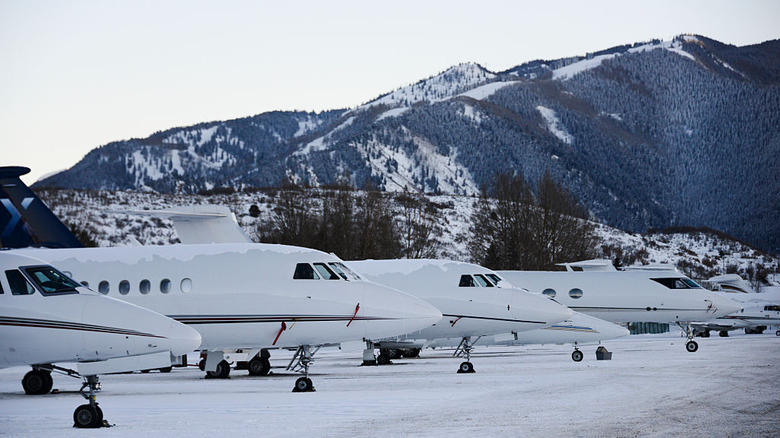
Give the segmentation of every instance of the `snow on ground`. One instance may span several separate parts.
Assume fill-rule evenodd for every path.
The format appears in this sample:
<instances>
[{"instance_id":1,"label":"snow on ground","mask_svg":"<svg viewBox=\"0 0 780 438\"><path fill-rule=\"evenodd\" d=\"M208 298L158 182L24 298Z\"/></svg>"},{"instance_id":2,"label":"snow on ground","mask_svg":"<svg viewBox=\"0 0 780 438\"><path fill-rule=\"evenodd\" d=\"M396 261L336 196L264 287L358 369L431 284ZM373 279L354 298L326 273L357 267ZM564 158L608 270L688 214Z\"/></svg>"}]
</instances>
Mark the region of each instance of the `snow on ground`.
<instances>
[{"instance_id":1,"label":"snow on ground","mask_svg":"<svg viewBox=\"0 0 780 438\"><path fill-rule=\"evenodd\" d=\"M393 436L549 436L648 437L775 436L780 428L780 382L777 378L780 364L780 338L771 333L760 335L733 334L728 338L701 339L698 353L687 353L678 333L630 336L604 344L613 354L612 361L595 361L594 346L584 347L585 360L577 364L570 360L571 346L480 347L472 357L476 374L455 374L460 359L451 358L451 350L425 350L419 359L398 359L393 366L358 367L361 355L332 349L318 353L312 372L316 393L291 393L296 376L277 367L270 377L248 377L245 371L234 371L229 380L205 380L198 368L176 369L170 374L158 373L104 376L98 401L113 428L94 431L72 429L72 411L84 400L77 394L78 380L56 375L55 385L62 393L42 396L24 396L19 382L26 368L0 369L0 436L111 437L170 436L243 436L260 434L265 437L319 436L330 437ZM272 366L285 366L291 353L272 352Z\"/></svg>"}]
</instances>

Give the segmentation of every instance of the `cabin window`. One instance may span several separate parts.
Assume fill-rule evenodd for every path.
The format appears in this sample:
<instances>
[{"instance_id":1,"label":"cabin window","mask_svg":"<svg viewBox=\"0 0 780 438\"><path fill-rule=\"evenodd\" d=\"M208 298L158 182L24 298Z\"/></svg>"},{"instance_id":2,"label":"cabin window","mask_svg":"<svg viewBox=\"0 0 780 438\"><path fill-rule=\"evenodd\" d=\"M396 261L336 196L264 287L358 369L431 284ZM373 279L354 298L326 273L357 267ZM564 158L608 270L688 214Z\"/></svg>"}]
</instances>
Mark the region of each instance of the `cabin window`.
<instances>
[{"instance_id":1,"label":"cabin window","mask_svg":"<svg viewBox=\"0 0 780 438\"><path fill-rule=\"evenodd\" d=\"M479 274L475 274L474 277L477 283L480 287L494 287L494 285L483 276Z\"/></svg>"},{"instance_id":2,"label":"cabin window","mask_svg":"<svg viewBox=\"0 0 780 438\"><path fill-rule=\"evenodd\" d=\"M310 264L306 263L298 263L295 270L294 274L293 279L309 279L318 280L319 277Z\"/></svg>"},{"instance_id":3,"label":"cabin window","mask_svg":"<svg viewBox=\"0 0 780 438\"><path fill-rule=\"evenodd\" d=\"M110 289L110 285L109 282L104 280L99 283L98 288L99 293L104 294L104 295L108 294Z\"/></svg>"},{"instance_id":4,"label":"cabin window","mask_svg":"<svg viewBox=\"0 0 780 438\"><path fill-rule=\"evenodd\" d=\"M6 273L6 277L8 281L11 291L13 295L29 295L34 294L35 290L31 284L27 280L20 271L16 270L7 270Z\"/></svg>"},{"instance_id":5,"label":"cabin window","mask_svg":"<svg viewBox=\"0 0 780 438\"><path fill-rule=\"evenodd\" d=\"M122 280L119 284L118 289L120 294L122 295L126 295L129 293L130 289L130 285L129 281L125 280Z\"/></svg>"},{"instance_id":6,"label":"cabin window","mask_svg":"<svg viewBox=\"0 0 780 438\"><path fill-rule=\"evenodd\" d=\"M163 279L160 283L160 292L164 294L168 294L170 292L171 288L171 280L167 279Z\"/></svg>"},{"instance_id":7,"label":"cabin window","mask_svg":"<svg viewBox=\"0 0 780 438\"><path fill-rule=\"evenodd\" d=\"M573 299L578 299L582 297L583 296L583 292L581 289L577 288L574 288L569 291L569 296Z\"/></svg>"},{"instance_id":8,"label":"cabin window","mask_svg":"<svg viewBox=\"0 0 780 438\"><path fill-rule=\"evenodd\" d=\"M189 293L192 289L192 280L189 278L185 278L181 280L180 284L180 288L183 293Z\"/></svg>"},{"instance_id":9,"label":"cabin window","mask_svg":"<svg viewBox=\"0 0 780 438\"><path fill-rule=\"evenodd\" d=\"M139 290L141 294L148 294L151 290L151 284L149 280L145 279L139 283Z\"/></svg>"},{"instance_id":10,"label":"cabin window","mask_svg":"<svg viewBox=\"0 0 780 438\"><path fill-rule=\"evenodd\" d=\"M768 305L770 306L765 306L764 309L766 311L780 311L780 306L776 305Z\"/></svg>"},{"instance_id":11,"label":"cabin window","mask_svg":"<svg viewBox=\"0 0 780 438\"><path fill-rule=\"evenodd\" d=\"M321 278L328 280L338 280L341 278L335 272L324 263L314 263L314 267L317 271Z\"/></svg>"},{"instance_id":12,"label":"cabin window","mask_svg":"<svg viewBox=\"0 0 780 438\"><path fill-rule=\"evenodd\" d=\"M331 268L339 274L343 279L348 280L362 280L358 274L351 270L342 263L338 262L330 262L329 264Z\"/></svg>"},{"instance_id":13,"label":"cabin window","mask_svg":"<svg viewBox=\"0 0 780 438\"><path fill-rule=\"evenodd\" d=\"M472 276L467 274L465 274L460 277L459 287L476 287L475 281L474 280Z\"/></svg>"},{"instance_id":14,"label":"cabin window","mask_svg":"<svg viewBox=\"0 0 780 438\"><path fill-rule=\"evenodd\" d=\"M555 297L557 293L554 289L550 288L547 288L542 291L542 294L550 298L554 298Z\"/></svg>"},{"instance_id":15,"label":"cabin window","mask_svg":"<svg viewBox=\"0 0 780 438\"><path fill-rule=\"evenodd\" d=\"M45 294L72 293L77 293L77 289L81 285L64 274L49 266L25 268L24 270Z\"/></svg>"},{"instance_id":16,"label":"cabin window","mask_svg":"<svg viewBox=\"0 0 780 438\"><path fill-rule=\"evenodd\" d=\"M673 278L668 277L664 278L653 278L650 279L670 289L685 289L700 288L702 287L692 280L687 278Z\"/></svg>"},{"instance_id":17,"label":"cabin window","mask_svg":"<svg viewBox=\"0 0 780 438\"><path fill-rule=\"evenodd\" d=\"M89 283L86 281L80 281L81 285L87 288L89 288Z\"/></svg>"}]
</instances>

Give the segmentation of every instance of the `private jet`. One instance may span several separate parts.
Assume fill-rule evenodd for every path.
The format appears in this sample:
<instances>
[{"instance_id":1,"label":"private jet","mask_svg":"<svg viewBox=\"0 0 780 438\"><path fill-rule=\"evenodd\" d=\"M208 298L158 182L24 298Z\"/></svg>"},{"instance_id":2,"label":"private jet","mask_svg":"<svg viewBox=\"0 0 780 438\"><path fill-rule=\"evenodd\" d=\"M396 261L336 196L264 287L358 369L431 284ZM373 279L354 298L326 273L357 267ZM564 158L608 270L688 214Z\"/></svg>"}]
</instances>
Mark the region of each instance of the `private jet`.
<instances>
[{"instance_id":1,"label":"private jet","mask_svg":"<svg viewBox=\"0 0 780 438\"><path fill-rule=\"evenodd\" d=\"M75 427L91 428L104 426L103 413L96 400L95 392L99 387L98 374L133 370L156 366L171 367L171 356L180 356L199 348L201 338L197 331L162 315L125 302L102 296L86 288L42 260L19 254L13 250L1 250L0 256L0 368L28 365L33 369L24 376L22 384L26 394L46 394L53 386L52 372L61 372L74 377L83 377L83 383L80 392L89 403L77 407L73 415ZM78 371L63 368L54 364L78 362Z\"/></svg>"},{"instance_id":2,"label":"private jet","mask_svg":"<svg viewBox=\"0 0 780 438\"><path fill-rule=\"evenodd\" d=\"M467 360L459 365L458 373L475 372L470 356L475 340L482 336L521 332L547 327L565 320L573 313L567 308L546 298L527 293L517 288L500 286L495 283L494 272L478 265L446 260L410 259L406 260L380 260L348 261L347 265L370 280L401 290L420 298L441 310L444 317L439 323L405 335L382 339L368 337L382 353L376 360L385 364L392 350L409 349L419 352L419 347L410 346L407 341L452 338L461 339L455 355L463 354ZM366 351L364 359L371 360Z\"/></svg>"},{"instance_id":3,"label":"private jet","mask_svg":"<svg viewBox=\"0 0 780 438\"><path fill-rule=\"evenodd\" d=\"M703 288L691 279L668 267L619 271L614 268L609 260L565 264L567 272L496 271L510 283L547 296L576 311L611 322L645 322L674 323L681 327L687 338L686 351L696 352L699 346L693 339L693 329L690 323L694 321L707 321L739 311L742 307L733 301L719 296ZM583 271L574 271L578 267Z\"/></svg>"}]
</instances>

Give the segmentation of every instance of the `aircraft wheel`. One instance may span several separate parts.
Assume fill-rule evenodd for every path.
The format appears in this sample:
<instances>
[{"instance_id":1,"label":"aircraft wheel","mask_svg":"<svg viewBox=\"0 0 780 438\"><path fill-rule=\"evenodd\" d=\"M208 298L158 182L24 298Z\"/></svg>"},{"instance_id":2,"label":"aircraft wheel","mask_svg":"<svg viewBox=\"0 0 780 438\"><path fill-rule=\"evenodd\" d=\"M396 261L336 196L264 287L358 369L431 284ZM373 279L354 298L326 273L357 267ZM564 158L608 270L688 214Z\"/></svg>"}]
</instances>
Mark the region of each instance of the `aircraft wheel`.
<instances>
[{"instance_id":1,"label":"aircraft wheel","mask_svg":"<svg viewBox=\"0 0 780 438\"><path fill-rule=\"evenodd\" d=\"M707 330L703 332L702 331L701 336L702 338L706 338L710 337L710 332L711 331Z\"/></svg>"},{"instance_id":2,"label":"aircraft wheel","mask_svg":"<svg viewBox=\"0 0 780 438\"><path fill-rule=\"evenodd\" d=\"M292 392L310 392L314 391L313 384L310 378L305 377L301 377L296 380L295 385Z\"/></svg>"},{"instance_id":3,"label":"aircraft wheel","mask_svg":"<svg viewBox=\"0 0 780 438\"><path fill-rule=\"evenodd\" d=\"M582 361L584 357L584 355L580 350L576 350L574 351L573 351L571 356L573 361L578 362Z\"/></svg>"},{"instance_id":4,"label":"aircraft wheel","mask_svg":"<svg viewBox=\"0 0 780 438\"><path fill-rule=\"evenodd\" d=\"M256 356L248 362L248 367L249 375L256 376L264 376L269 374L270 368L270 362L268 359Z\"/></svg>"},{"instance_id":5,"label":"aircraft wheel","mask_svg":"<svg viewBox=\"0 0 780 438\"><path fill-rule=\"evenodd\" d=\"M728 331L720 331L719 334L720 337L729 337Z\"/></svg>"},{"instance_id":6,"label":"aircraft wheel","mask_svg":"<svg viewBox=\"0 0 780 438\"><path fill-rule=\"evenodd\" d=\"M227 361L223 360L217 364L217 367L215 371L208 371L207 374L208 377L213 378L225 379L229 377L230 371L230 366Z\"/></svg>"},{"instance_id":7,"label":"aircraft wheel","mask_svg":"<svg viewBox=\"0 0 780 438\"><path fill-rule=\"evenodd\" d=\"M780 330L779 330L777 331L776 332L776 336L780 336Z\"/></svg>"},{"instance_id":8,"label":"aircraft wheel","mask_svg":"<svg viewBox=\"0 0 780 438\"><path fill-rule=\"evenodd\" d=\"M146 370L141 370L141 373L148 373L152 370L148 369L144 369Z\"/></svg>"},{"instance_id":9,"label":"aircraft wheel","mask_svg":"<svg viewBox=\"0 0 780 438\"><path fill-rule=\"evenodd\" d=\"M698 344L694 341L688 341L686 344L686 350L689 352L696 352L698 349Z\"/></svg>"},{"instance_id":10,"label":"aircraft wheel","mask_svg":"<svg viewBox=\"0 0 780 438\"><path fill-rule=\"evenodd\" d=\"M172 371L172 367L163 367L165 368L161 368L158 370L162 373L170 373Z\"/></svg>"},{"instance_id":11,"label":"aircraft wheel","mask_svg":"<svg viewBox=\"0 0 780 438\"><path fill-rule=\"evenodd\" d=\"M376 361L378 366L379 365L387 365L391 363L389 354L380 353L382 354L378 355Z\"/></svg>"},{"instance_id":12,"label":"aircraft wheel","mask_svg":"<svg viewBox=\"0 0 780 438\"><path fill-rule=\"evenodd\" d=\"M22 385L26 394L31 395L37 395L46 394L51 391L53 384L53 379L50 372L39 370L31 370L22 378Z\"/></svg>"},{"instance_id":13,"label":"aircraft wheel","mask_svg":"<svg viewBox=\"0 0 780 438\"><path fill-rule=\"evenodd\" d=\"M421 350L420 348L408 348L410 349L405 349L403 352L403 356L405 357L412 358L416 358L420 356Z\"/></svg>"},{"instance_id":14,"label":"aircraft wheel","mask_svg":"<svg viewBox=\"0 0 780 438\"><path fill-rule=\"evenodd\" d=\"M474 368L472 363L468 362L464 362L460 364L458 371L458 373L475 373Z\"/></svg>"},{"instance_id":15,"label":"aircraft wheel","mask_svg":"<svg viewBox=\"0 0 780 438\"><path fill-rule=\"evenodd\" d=\"M89 404L85 404L76 408L73 415L74 423L74 427L81 428L97 428L103 426L103 411L97 406L92 406Z\"/></svg>"}]
</instances>

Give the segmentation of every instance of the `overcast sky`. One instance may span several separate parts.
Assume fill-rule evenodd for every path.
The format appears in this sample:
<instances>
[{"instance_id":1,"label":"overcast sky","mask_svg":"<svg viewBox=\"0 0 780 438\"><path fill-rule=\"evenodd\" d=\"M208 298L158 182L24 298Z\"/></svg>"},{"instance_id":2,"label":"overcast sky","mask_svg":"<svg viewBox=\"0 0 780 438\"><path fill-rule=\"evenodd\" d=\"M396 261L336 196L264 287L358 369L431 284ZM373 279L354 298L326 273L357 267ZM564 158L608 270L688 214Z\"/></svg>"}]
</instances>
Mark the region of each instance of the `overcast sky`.
<instances>
[{"instance_id":1,"label":"overcast sky","mask_svg":"<svg viewBox=\"0 0 780 438\"><path fill-rule=\"evenodd\" d=\"M42 175L72 166L92 149L112 141L147 136L158 130L204 122L242 117L274 110L322 110L352 107L463 62L476 62L495 72L535 59L554 59L655 38L670 39L681 33L701 34L729 44L744 45L780 38L780 1L542 1L232 1L71 1L0 0L0 165L23 165L33 169L24 181L31 184Z\"/></svg>"}]
</instances>

